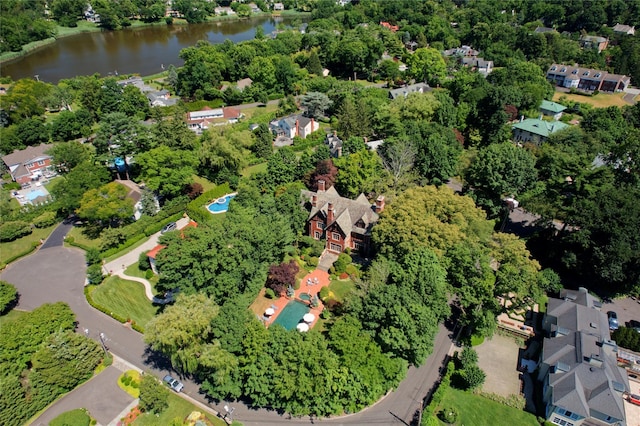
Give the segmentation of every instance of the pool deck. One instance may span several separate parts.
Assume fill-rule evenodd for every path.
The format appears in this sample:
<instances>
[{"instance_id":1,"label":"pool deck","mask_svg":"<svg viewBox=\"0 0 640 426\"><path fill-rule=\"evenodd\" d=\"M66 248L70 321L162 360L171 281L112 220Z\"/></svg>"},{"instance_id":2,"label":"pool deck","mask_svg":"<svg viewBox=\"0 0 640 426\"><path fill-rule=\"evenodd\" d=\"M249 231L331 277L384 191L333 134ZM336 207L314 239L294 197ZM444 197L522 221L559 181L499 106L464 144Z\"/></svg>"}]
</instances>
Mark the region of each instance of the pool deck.
<instances>
[{"instance_id":1,"label":"pool deck","mask_svg":"<svg viewBox=\"0 0 640 426\"><path fill-rule=\"evenodd\" d=\"M275 306L275 313L264 322L267 327L272 324L277 317L287 304L287 303L293 299L300 300L300 295L310 293L312 297L319 294L321 287L329 286L330 282L329 275L327 272L316 269L302 278L299 290L295 290L294 297L290 298L283 296L274 301L273 306ZM324 306L318 295L319 306L317 308L311 307L310 313L314 314L315 318L308 326L311 330L318 320L319 316L323 310ZM309 282L314 283L310 285L306 284ZM317 284L315 284L316 278L317 280Z\"/></svg>"}]
</instances>

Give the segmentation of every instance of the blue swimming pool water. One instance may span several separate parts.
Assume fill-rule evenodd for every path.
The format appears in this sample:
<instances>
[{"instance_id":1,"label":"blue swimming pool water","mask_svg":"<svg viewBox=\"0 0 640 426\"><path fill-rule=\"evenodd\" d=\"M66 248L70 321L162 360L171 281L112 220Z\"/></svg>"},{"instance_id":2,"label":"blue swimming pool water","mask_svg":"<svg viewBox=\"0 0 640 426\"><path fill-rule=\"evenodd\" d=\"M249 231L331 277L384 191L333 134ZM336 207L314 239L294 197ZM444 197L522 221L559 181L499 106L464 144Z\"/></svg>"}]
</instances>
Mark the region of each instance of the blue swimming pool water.
<instances>
[{"instance_id":1,"label":"blue swimming pool water","mask_svg":"<svg viewBox=\"0 0 640 426\"><path fill-rule=\"evenodd\" d=\"M288 302L286 306L283 308L282 312L278 315L273 324L279 324L287 330L291 330L296 328L297 324L301 322L305 314L311 310L307 304L294 300Z\"/></svg>"},{"instance_id":2,"label":"blue swimming pool water","mask_svg":"<svg viewBox=\"0 0 640 426\"><path fill-rule=\"evenodd\" d=\"M36 189L38 190L31 191L26 194L26 196L29 201L33 201L36 198L40 196L44 196L48 195L42 190L40 189Z\"/></svg>"},{"instance_id":3,"label":"blue swimming pool water","mask_svg":"<svg viewBox=\"0 0 640 426\"><path fill-rule=\"evenodd\" d=\"M228 210L230 201L236 196L235 192L234 194L228 194L216 200L212 203L207 206L207 208L210 212L214 214L223 213Z\"/></svg>"}]
</instances>

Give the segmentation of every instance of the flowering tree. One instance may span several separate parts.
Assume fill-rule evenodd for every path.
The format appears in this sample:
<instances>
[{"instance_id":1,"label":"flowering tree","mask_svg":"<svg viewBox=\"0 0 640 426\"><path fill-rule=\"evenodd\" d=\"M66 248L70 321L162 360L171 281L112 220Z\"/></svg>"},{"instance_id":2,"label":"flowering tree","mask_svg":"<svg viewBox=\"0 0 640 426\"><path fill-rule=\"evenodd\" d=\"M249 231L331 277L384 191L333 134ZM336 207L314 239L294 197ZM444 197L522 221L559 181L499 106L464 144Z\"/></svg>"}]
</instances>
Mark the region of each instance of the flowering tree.
<instances>
[{"instance_id":1,"label":"flowering tree","mask_svg":"<svg viewBox=\"0 0 640 426\"><path fill-rule=\"evenodd\" d=\"M288 286L293 286L295 283L295 277L299 270L299 268L295 260L291 260L287 263L282 263L278 265L270 265L266 286L267 288L271 288L277 294L281 294L286 290Z\"/></svg>"}]
</instances>

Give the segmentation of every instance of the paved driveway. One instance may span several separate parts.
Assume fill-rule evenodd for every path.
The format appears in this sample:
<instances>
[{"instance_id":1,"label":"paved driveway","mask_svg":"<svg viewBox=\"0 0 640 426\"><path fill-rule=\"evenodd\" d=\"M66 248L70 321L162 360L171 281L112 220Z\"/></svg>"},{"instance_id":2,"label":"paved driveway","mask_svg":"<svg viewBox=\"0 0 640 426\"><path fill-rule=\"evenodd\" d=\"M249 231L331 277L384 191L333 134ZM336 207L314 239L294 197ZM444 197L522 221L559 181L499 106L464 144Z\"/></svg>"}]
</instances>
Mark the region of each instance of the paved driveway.
<instances>
[{"instance_id":1,"label":"paved driveway","mask_svg":"<svg viewBox=\"0 0 640 426\"><path fill-rule=\"evenodd\" d=\"M74 248L67 248L55 244L62 241L56 238L49 245L41 247L37 252L9 265L0 275L0 279L10 282L16 286L21 295L19 309L31 310L47 302L65 301L76 314L79 332L88 328L90 337L97 340L100 332L105 333L109 350L142 370L151 371L160 378L170 370L166 359L148 351L141 335L108 316L92 308L86 301L83 291L86 269L84 252ZM385 425L407 425L411 423L424 398L438 379L442 362L452 347L452 342L445 327L441 326L434 343L434 352L420 368L412 367L398 389L373 406L359 413L335 419L323 419L323 423L346 425L378 424ZM290 418L265 409L253 409L241 403L233 403L235 418L247 426L270 425L306 425L315 422L308 418ZM185 385L184 393L218 411L223 411L224 402L217 404L209 403L195 382L182 378ZM86 408L91 402L88 396L83 404ZM96 386L96 395L100 395L100 386ZM93 380L87 384L93 388Z\"/></svg>"},{"instance_id":2,"label":"paved driveway","mask_svg":"<svg viewBox=\"0 0 640 426\"><path fill-rule=\"evenodd\" d=\"M117 381L122 372L114 366L110 366L98 375L74 390L56 402L43 413L33 424L34 426L46 425L57 416L68 411L79 408L86 408L89 412L91 416L97 420L99 424L106 425L116 418L122 411L126 407L135 399L118 387Z\"/></svg>"}]
</instances>

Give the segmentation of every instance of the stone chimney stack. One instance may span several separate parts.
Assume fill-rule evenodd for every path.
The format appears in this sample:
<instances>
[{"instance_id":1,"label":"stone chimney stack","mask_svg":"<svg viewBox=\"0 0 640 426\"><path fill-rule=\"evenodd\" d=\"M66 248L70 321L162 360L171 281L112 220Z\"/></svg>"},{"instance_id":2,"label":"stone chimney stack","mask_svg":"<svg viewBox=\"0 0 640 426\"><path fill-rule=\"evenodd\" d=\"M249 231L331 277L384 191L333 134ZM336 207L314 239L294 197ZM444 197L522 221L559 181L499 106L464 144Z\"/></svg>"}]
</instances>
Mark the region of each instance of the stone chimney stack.
<instances>
[{"instance_id":1,"label":"stone chimney stack","mask_svg":"<svg viewBox=\"0 0 640 426\"><path fill-rule=\"evenodd\" d=\"M332 202L330 202L328 203L327 212L327 224L329 224L333 222L334 220L334 207Z\"/></svg>"},{"instance_id":2,"label":"stone chimney stack","mask_svg":"<svg viewBox=\"0 0 640 426\"><path fill-rule=\"evenodd\" d=\"M317 192L324 192L326 190L325 185L325 181L323 180L318 180L317 184L318 188Z\"/></svg>"},{"instance_id":3,"label":"stone chimney stack","mask_svg":"<svg viewBox=\"0 0 640 426\"><path fill-rule=\"evenodd\" d=\"M312 207L316 207L317 205L317 195L315 194L313 194L311 199L311 203Z\"/></svg>"},{"instance_id":4,"label":"stone chimney stack","mask_svg":"<svg viewBox=\"0 0 640 426\"><path fill-rule=\"evenodd\" d=\"M315 122L313 117L311 117L311 126L310 133L313 133L315 128Z\"/></svg>"},{"instance_id":5,"label":"stone chimney stack","mask_svg":"<svg viewBox=\"0 0 640 426\"><path fill-rule=\"evenodd\" d=\"M378 196L375 202L375 209L376 213L380 213L384 210L385 204L385 197L381 195L379 196Z\"/></svg>"}]
</instances>

